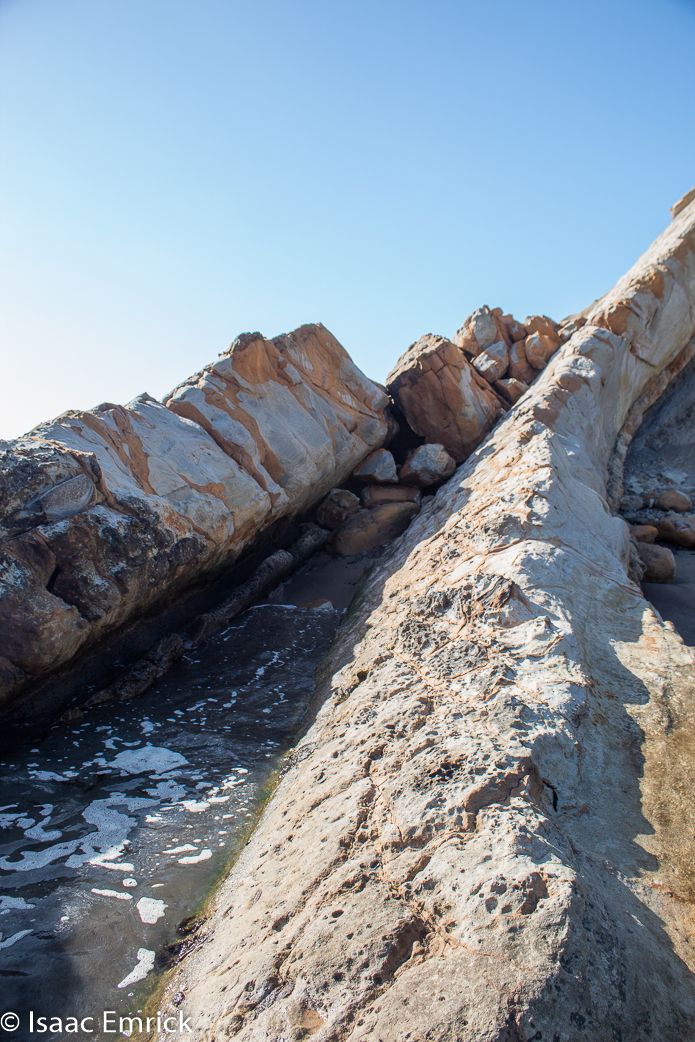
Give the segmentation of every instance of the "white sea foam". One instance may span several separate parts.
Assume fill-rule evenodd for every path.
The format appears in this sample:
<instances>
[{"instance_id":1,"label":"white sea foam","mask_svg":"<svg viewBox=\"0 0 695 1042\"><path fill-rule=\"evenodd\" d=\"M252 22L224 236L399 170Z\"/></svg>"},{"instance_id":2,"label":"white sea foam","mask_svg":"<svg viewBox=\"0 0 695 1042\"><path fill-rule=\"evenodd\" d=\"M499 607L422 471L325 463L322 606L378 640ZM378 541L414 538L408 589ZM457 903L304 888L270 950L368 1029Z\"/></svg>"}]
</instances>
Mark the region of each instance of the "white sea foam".
<instances>
[{"instance_id":1,"label":"white sea foam","mask_svg":"<svg viewBox=\"0 0 695 1042\"><path fill-rule=\"evenodd\" d=\"M136 907L143 923L152 924L156 923L159 919L165 915L165 909L169 906L160 900L144 897L137 902Z\"/></svg>"},{"instance_id":2,"label":"white sea foam","mask_svg":"<svg viewBox=\"0 0 695 1042\"><path fill-rule=\"evenodd\" d=\"M136 750L131 749L123 750L110 762L110 766L118 768L130 774L150 773L155 774L161 774L174 768L188 763L185 757L181 754L165 748L148 745Z\"/></svg>"},{"instance_id":3,"label":"white sea foam","mask_svg":"<svg viewBox=\"0 0 695 1042\"><path fill-rule=\"evenodd\" d=\"M117 986L120 989L138 982L144 979L149 972L154 968L155 952L143 948L139 948L137 954L137 962L136 966L131 973L122 980Z\"/></svg>"},{"instance_id":4,"label":"white sea foam","mask_svg":"<svg viewBox=\"0 0 695 1042\"><path fill-rule=\"evenodd\" d=\"M178 863L184 865L196 864L202 861L206 861L212 857L212 852L210 848L205 848L198 854L194 856L191 856L178 859Z\"/></svg>"},{"instance_id":5,"label":"white sea foam","mask_svg":"<svg viewBox=\"0 0 695 1042\"><path fill-rule=\"evenodd\" d=\"M10 896L0 895L0 910L4 911L14 909L32 909L36 905L27 903L24 898L17 898Z\"/></svg>"},{"instance_id":6,"label":"white sea foam","mask_svg":"<svg viewBox=\"0 0 695 1042\"><path fill-rule=\"evenodd\" d=\"M19 931L5 940L1 940L3 935L0 932L0 950L2 950L10 947L20 940L24 937L32 933L32 929L27 929L25 930Z\"/></svg>"}]
</instances>

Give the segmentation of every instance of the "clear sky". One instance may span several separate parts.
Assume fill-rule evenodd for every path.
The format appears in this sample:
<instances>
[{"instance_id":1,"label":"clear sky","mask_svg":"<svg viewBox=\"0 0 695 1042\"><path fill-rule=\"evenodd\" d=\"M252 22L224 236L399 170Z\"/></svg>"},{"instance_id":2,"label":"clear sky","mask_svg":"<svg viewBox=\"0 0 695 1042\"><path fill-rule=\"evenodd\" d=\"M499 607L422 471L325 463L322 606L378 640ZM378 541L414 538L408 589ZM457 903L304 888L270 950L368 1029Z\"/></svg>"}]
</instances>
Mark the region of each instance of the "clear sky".
<instances>
[{"instance_id":1,"label":"clear sky","mask_svg":"<svg viewBox=\"0 0 695 1042\"><path fill-rule=\"evenodd\" d=\"M687 0L167 0L0 0L0 269L1 281L0 437L12 437L65 410L128 400L144 390L158 397L221 353L239 332L258 329L270 337L307 321L322 321L369 375L380 381L411 342L426 332L451 335L473 309L486 303L523 316L539 311L560 319L607 291L669 221L669 206L695 183L695 1Z\"/></svg>"}]
</instances>

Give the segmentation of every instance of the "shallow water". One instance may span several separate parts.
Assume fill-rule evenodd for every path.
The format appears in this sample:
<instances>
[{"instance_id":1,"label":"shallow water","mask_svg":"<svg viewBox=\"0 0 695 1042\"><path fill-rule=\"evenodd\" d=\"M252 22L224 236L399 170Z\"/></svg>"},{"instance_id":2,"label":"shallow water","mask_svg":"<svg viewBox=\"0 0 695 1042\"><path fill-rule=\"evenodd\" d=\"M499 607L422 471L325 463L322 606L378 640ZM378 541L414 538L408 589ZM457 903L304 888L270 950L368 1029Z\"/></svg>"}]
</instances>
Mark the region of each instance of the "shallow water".
<instances>
[{"instance_id":1,"label":"shallow water","mask_svg":"<svg viewBox=\"0 0 695 1042\"><path fill-rule=\"evenodd\" d=\"M293 743L313 694L315 670L331 641L341 614L330 606L308 609L267 603L250 610L223 633L173 668L150 692L132 703L100 706L73 724L54 728L43 741L21 750L0 765L0 1013L15 1012L21 1021L17 1031L0 1030L0 1038L115 1038L122 1034L101 1032L103 1011L113 1009L118 1017L137 1013L157 976L185 937L177 928L203 901L243 843L284 755ZM66 1030L66 1017L93 1017L85 1032ZM39 1031L40 1017L63 1019L61 1030ZM34 1032L29 1032L29 1011L34 1015Z\"/></svg>"}]
</instances>

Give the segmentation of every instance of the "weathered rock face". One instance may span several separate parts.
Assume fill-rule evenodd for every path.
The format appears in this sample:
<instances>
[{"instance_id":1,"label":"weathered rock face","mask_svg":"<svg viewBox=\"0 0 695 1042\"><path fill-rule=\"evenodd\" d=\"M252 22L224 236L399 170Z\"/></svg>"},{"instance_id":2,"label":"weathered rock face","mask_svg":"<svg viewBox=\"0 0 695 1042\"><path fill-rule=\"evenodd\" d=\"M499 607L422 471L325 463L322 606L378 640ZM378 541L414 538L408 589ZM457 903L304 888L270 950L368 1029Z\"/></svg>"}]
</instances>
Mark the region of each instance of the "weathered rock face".
<instances>
[{"instance_id":1,"label":"weathered rock face","mask_svg":"<svg viewBox=\"0 0 695 1042\"><path fill-rule=\"evenodd\" d=\"M443 337L430 335L423 337L404 354L387 378L387 387L414 431L431 442L441 443L455 460L460 461L466 458L480 442L503 410L488 383L470 364L461 348Z\"/></svg>"},{"instance_id":2,"label":"weathered rock face","mask_svg":"<svg viewBox=\"0 0 695 1042\"><path fill-rule=\"evenodd\" d=\"M35 686L96 642L143 613L156 611L194 583L207 580L236 559L260 531L280 518L301 513L349 475L359 461L383 443L389 430L384 411L389 397L358 370L338 342L319 324L268 341L259 334L243 334L220 360L177 389L163 404L144 394L126 406L103 405L91 411L68 413L6 446L0 455L0 629L3 657L0 661L0 702L6 713L16 706L30 706Z\"/></svg>"},{"instance_id":3,"label":"weathered rock face","mask_svg":"<svg viewBox=\"0 0 695 1042\"><path fill-rule=\"evenodd\" d=\"M561 349L533 388L419 517L376 570L346 624L322 676L323 706L221 894L207 944L183 966L171 986L200 1038L343 1040L497 1042L552 1038L567 1042L694 1038L695 1016L695 814L690 794L695 780L695 659L674 632L659 620L627 576L628 526L610 513L604 497L610 453L635 401L686 348L695 331L695 204L691 204Z\"/></svg>"}]
</instances>

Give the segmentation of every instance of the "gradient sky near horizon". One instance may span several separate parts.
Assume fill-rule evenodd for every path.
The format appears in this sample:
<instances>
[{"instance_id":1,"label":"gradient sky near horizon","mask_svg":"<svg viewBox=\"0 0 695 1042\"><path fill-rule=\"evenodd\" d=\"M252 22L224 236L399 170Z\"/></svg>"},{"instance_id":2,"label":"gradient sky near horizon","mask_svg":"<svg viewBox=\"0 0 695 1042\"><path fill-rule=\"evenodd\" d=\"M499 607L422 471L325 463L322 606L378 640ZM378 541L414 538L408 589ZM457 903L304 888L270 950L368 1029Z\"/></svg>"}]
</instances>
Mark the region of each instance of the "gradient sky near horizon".
<instances>
[{"instance_id":1,"label":"gradient sky near horizon","mask_svg":"<svg viewBox=\"0 0 695 1042\"><path fill-rule=\"evenodd\" d=\"M485 0L170 0L0 0L0 437L14 437L70 408L87 408L105 401L124 403L143 390L159 397L221 353L239 332L258 329L270 337L307 321L322 321L370 376L381 381L403 351L424 332L452 335L468 314L484 302L523 316L537 311L559 318L580 309L611 287L669 222L669 206L695 183L695 3L691 0Z\"/></svg>"}]
</instances>

